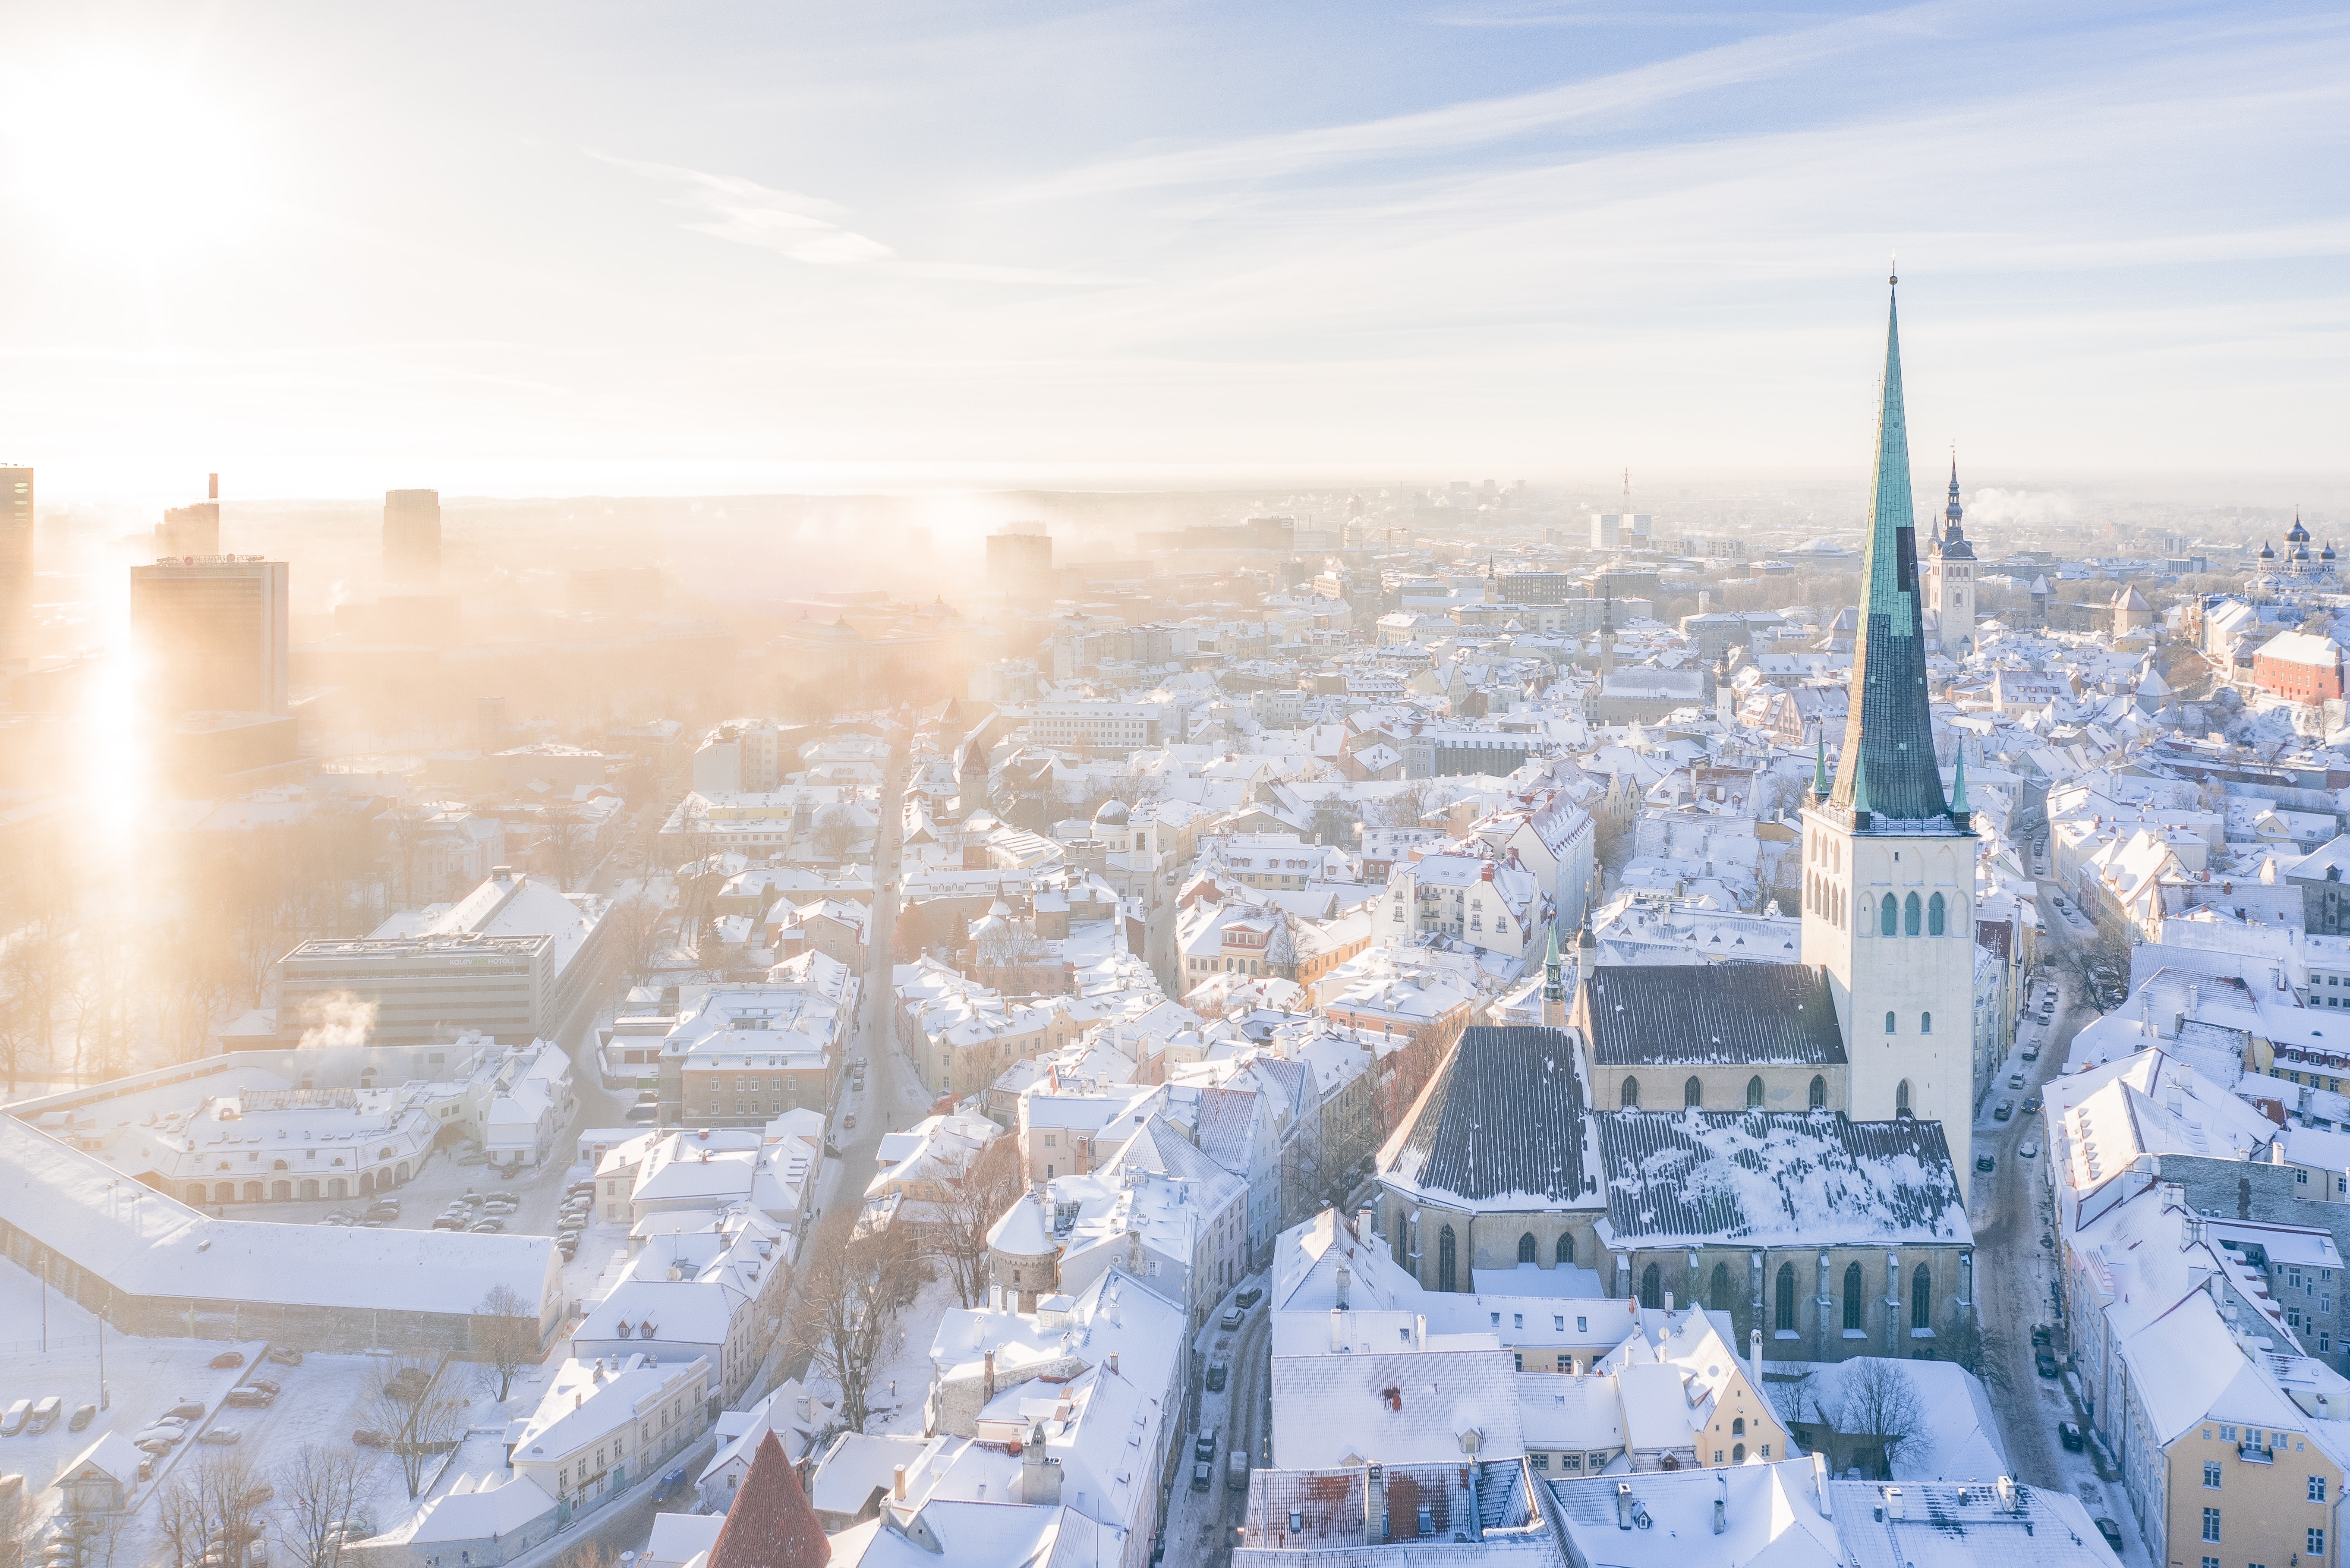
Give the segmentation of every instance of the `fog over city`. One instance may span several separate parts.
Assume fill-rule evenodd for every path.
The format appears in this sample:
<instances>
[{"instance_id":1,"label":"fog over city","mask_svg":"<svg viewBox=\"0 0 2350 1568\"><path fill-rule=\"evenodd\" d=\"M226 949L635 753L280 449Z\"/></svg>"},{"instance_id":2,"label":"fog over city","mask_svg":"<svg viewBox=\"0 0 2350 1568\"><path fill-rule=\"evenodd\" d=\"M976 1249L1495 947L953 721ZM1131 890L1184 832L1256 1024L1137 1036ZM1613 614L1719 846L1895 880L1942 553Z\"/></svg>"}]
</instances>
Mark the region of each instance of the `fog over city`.
<instances>
[{"instance_id":1,"label":"fog over city","mask_svg":"<svg viewBox=\"0 0 2350 1568\"><path fill-rule=\"evenodd\" d=\"M0 31L0 1568L1297 1568L2011 1564L2324 1568L2350 1527L2350 462L2344 457L2350 19L2294 4L1603 8L1592 4L495 6L23 0Z\"/></svg>"}]
</instances>

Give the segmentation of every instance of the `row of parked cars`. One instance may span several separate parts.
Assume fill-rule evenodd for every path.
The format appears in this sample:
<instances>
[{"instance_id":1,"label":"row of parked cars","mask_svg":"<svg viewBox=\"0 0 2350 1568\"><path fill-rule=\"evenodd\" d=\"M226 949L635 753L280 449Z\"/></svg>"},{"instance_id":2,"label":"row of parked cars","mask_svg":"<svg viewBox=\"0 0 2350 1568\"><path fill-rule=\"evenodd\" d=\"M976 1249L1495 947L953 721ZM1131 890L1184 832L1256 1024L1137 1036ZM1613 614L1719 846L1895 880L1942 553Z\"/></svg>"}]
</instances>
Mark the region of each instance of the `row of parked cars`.
<instances>
[{"instance_id":1,"label":"row of parked cars","mask_svg":"<svg viewBox=\"0 0 2350 1568\"><path fill-rule=\"evenodd\" d=\"M400 1212L400 1205L398 1199L386 1197L375 1199L363 1210L338 1208L330 1211L317 1222L322 1225L341 1227L384 1228L397 1220Z\"/></svg>"},{"instance_id":2,"label":"row of parked cars","mask_svg":"<svg viewBox=\"0 0 2350 1568\"><path fill-rule=\"evenodd\" d=\"M452 1201L433 1220L432 1227L436 1230L481 1233L498 1233L505 1230L505 1221L520 1209L519 1199L508 1194L497 1193L484 1197L468 1189L464 1194Z\"/></svg>"},{"instance_id":3,"label":"row of parked cars","mask_svg":"<svg viewBox=\"0 0 2350 1568\"><path fill-rule=\"evenodd\" d=\"M36 1398L19 1398L7 1406L4 1414L0 1414L0 1436L36 1435L47 1431L64 1414L63 1397L52 1396ZM97 1406L85 1404L77 1407L68 1424L68 1429L78 1431L86 1428L97 1413Z\"/></svg>"},{"instance_id":4,"label":"row of parked cars","mask_svg":"<svg viewBox=\"0 0 2350 1568\"><path fill-rule=\"evenodd\" d=\"M592 1222L596 1183L590 1179L574 1182L567 1189L557 1223L556 1240L558 1250L567 1263L575 1257L580 1239L588 1224Z\"/></svg>"}]
</instances>

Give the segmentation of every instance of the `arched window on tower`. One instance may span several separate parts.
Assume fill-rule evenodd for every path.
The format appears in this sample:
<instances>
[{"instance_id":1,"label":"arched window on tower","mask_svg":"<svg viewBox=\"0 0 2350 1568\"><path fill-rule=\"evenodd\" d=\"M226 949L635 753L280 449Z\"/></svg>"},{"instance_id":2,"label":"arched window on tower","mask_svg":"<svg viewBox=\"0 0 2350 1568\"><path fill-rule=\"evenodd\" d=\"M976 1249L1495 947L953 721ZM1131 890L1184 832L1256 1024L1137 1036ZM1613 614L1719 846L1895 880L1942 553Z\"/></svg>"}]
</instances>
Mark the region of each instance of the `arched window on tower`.
<instances>
[{"instance_id":1,"label":"arched window on tower","mask_svg":"<svg viewBox=\"0 0 2350 1568\"><path fill-rule=\"evenodd\" d=\"M1440 1231L1437 1288L1440 1292L1451 1293L1456 1289L1456 1238L1452 1227L1447 1224Z\"/></svg>"},{"instance_id":2,"label":"arched window on tower","mask_svg":"<svg viewBox=\"0 0 2350 1568\"><path fill-rule=\"evenodd\" d=\"M1932 1027L1932 1019L1930 1012L1921 1012L1919 1033L1924 1034L1930 1034Z\"/></svg>"},{"instance_id":3,"label":"arched window on tower","mask_svg":"<svg viewBox=\"0 0 2350 1568\"><path fill-rule=\"evenodd\" d=\"M1922 908L1918 896L1914 892L1907 896L1904 906L1904 923L1906 934L1913 937L1920 934Z\"/></svg>"},{"instance_id":4,"label":"arched window on tower","mask_svg":"<svg viewBox=\"0 0 2350 1568\"><path fill-rule=\"evenodd\" d=\"M1575 1247L1573 1236L1563 1232L1557 1239L1555 1250L1555 1262L1559 1265L1568 1265L1574 1263L1575 1257Z\"/></svg>"},{"instance_id":5,"label":"arched window on tower","mask_svg":"<svg viewBox=\"0 0 2350 1568\"><path fill-rule=\"evenodd\" d=\"M1928 935L1941 936L1946 933L1946 901L1943 893L1937 892L1930 897L1928 908Z\"/></svg>"},{"instance_id":6,"label":"arched window on tower","mask_svg":"<svg viewBox=\"0 0 2350 1568\"><path fill-rule=\"evenodd\" d=\"M1764 1103L1764 1085L1759 1075L1751 1077L1746 1088L1745 1104L1750 1108L1760 1108Z\"/></svg>"},{"instance_id":7,"label":"arched window on tower","mask_svg":"<svg viewBox=\"0 0 2350 1568\"><path fill-rule=\"evenodd\" d=\"M1731 1276L1726 1263L1716 1263L1710 1277L1708 1304L1711 1311L1726 1313L1733 1310Z\"/></svg>"},{"instance_id":8,"label":"arched window on tower","mask_svg":"<svg viewBox=\"0 0 2350 1568\"><path fill-rule=\"evenodd\" d=\"M1619 1105L1622 1109L1636 1109L1639 1107L1639 1085L1636 1076L1627 1075L1623 1081L1619 1094Z\"/></svg>"},{"instance_id":9,"label":"arched window on tower","mask_svg":"<svg viewBox=\"0 0 2350 1568\"><path fill-rule=\"evenodd\" d=\"M1897 1013L1888 1010L1885 1015L1885 1033L1889 1035L1898 1033Z\"/></svg>"},{"instance_id":10,"label":"arched window on tower","mask_svg":"<svg viewBox=\"0 0 2350 1568\"><path fill-rule=\"evenodd\" d=\"M1639 1291L1639 1301L1644 1308L1657 1309L1661 1307L1662 1302L1660 1270L1657 1264L1651 1263L1643 1271Z\"/></svg>"},{"instance_id":11,"label":"arched window on tower","mask_svg":"<svg viewBox=\"0 0 2350 1568\"><path fill-rule=\"evenodd\" d=\"M1522 1233L1517 1249L1517 1260L1520 1263L1532 1264L1538 1261L1537 1245L1534 1236L1530 1232Z\"/></svg>"},{"instance_id":12,"label":"arched window on tower","mask_svg":"<svg viewBox=\"0 0 2350 1568\"><path fill-rule=\"evenodd\" d=\"M1910 1117L1913 1114L1910 1085L1906 1079L1898 1084L1896 1094L1896 1116L1901 1118Z\"/></svg>"},{"instance_id":13,"label":"arched window on tower","mask_svg":"<svg viewBox=\"0 0 2350 1568\"><path fill-rule=\"evenodd\" d=\"M1843 1304L1843 1328L1848 1334L1865 1329L1865 1285L1862 1269L1856 1262L1848 1265L1844 1276Z\"/></svg>"},{"instance_id":14,"label":"arched window on tower","mask_svg":"<svg viewBox=\"0 0 2350 1568\"><path fill-rule=\"evenodd\" d=\"M1931 1327L1931 1277L1929 1266L1920 1262L1914 1271L1911 1284L1911 1327L1913 1331L1929 1331Z\"/></svg>"},{"instance_id":15,"label":"arched window on tower","mask_svg":"<svg viewBox=\"0 0 2350 1568\"><path fill-rule=\"evenodd\" d=\"M1684 1088L1684 1106L1690 1108L1698 1108L1701 1103L1701 1081L1694 1075L1685 1080Z\"/></svg>"},{"instance_id":16,"label":"arched window on tower","mask_svg":"<svg viewBox=\"0 0 2350 1568\"><path fill-rule=\"evenodd\" d=\"M1824 1075L1815 1075L1810 1082L1807 1103L1810 1109L1823 1109L1826 1107L1826 1087Z\"/></svg>"},{"instance_id":17,"label":"arched window on tower","mask_svg":"<svg viewBox=\"0 0 2350 1568\"><path fill-rule=\"evenodd\" d=\"M1777 1272L1774 1288L1774 1331L1781 1334L1795 1334L1797 1303L1794 1273L1792 1264L1783 1263Z\"/></svg>"},{"instance_id":18,"label":"arched window on tower","mask_svg":"<svg viewBox=\"0 0 2350 1568\"><path fill-rule=\"evenodd\" d=\"M1887 895L1879 903L1881 918L1879 927L1880 934L1888 937L1898 935L1898 900L1893 895Z\"/></svg>"}]
</instances>

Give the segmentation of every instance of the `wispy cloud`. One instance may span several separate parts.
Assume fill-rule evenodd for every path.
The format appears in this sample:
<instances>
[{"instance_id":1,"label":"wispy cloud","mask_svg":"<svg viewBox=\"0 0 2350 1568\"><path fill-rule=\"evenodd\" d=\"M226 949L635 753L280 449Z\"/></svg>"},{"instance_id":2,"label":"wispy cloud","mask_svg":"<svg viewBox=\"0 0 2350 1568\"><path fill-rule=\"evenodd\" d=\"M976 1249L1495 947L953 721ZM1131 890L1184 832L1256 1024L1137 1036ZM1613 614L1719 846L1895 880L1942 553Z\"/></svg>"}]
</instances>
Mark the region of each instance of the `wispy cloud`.
<instances>
[{"instance_id":1,"label":"wispy cloud","mask_svg":"<svg viewBox=\"0 0 2350 1568\"><path fill-rule=\"evenodd\" d=\"M672 187L671 203L698 215L681 226L691 231L773 252L798 262L816 265L860 265L887 260L895 254L889 246L841 224L847 210L828 200L771 188L741 177L715 174L673 165L615 157L590 150L590 155L624 171Z\"/></svg>"},{"instance_id":2,"label":"wispy cloud","mask_svg":"<svg viewBox=\"0 0 2350 1568\"><path fill-rule=\"evenodd\" d=\"M598 160L673 189L671 202L697 216L681 225L689 231L764 250L809 265L882 269L898 275L933 280L1063 286L1095 286L1135 281L1128 278L1048 269L951 261L926 261L903 258L892 246L847 226L847 209L830 200L769 187L748 179L650 161L616 157L589 150Z\"/></svg>"},{"instance_id":3,"label":"wispy cloud","mask_svg":"<svg viewBox=\"0 0 2350 1568\"><path fill-rule=\"evenodd\" d=\"M1779 75L1824 57L1875 45L1898 35L1925 32L1951 8L1944 0L1742 40L1599 78L1435 109L1095 162L1014 190L1014 198L1045 199L1227 181L1255 181L1293 176L1347 162L1455 151Z\"/></svg>"}]
</instances>

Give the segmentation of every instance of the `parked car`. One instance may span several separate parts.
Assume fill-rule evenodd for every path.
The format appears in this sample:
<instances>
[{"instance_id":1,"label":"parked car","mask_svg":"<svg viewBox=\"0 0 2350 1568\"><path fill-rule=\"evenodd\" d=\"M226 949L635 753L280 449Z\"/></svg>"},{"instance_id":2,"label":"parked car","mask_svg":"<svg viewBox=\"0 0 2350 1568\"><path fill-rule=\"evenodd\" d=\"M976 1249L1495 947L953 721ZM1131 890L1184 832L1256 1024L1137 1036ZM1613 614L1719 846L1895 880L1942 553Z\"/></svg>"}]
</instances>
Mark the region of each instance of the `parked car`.
<instances>
[{"instance_id":1,"label":"parked car","mask_svg":"<svg viewBox=\"0 0 2350 1568\"><path fill-rule=\"evenodd\" d=\"M1989 1153L1977 1156L1975 1162L1975 1169L1981 1173L1992 1173L1995 1169L1995 1158Z\"/></svg>"},{"instance_id":2,"label":"parked car","mask_svg":"<svg viewBox=\"0 0 2350 1568\"><path fill-rule=\"evenodd\" d=\"M1206 1462L1198 1462L1193 1466L1191 1486L1193 1491L1205 1492L1211 1489L1211 1467Z\"/></svg>"},{"instance_id":3,"label":"parked car","mask_svg":"<svg viewBox=\"0 0 2350 1568\"><path fill-rule=\"evenodd\" d=\"M2100 1516L2092 1521L2108 1547L2118 1556L2123 1551L2123 1540L2116 1522L2112 1518Z\"/></svg>"},{"instance_id":4,"label":"parked car","mask_svg":"<svg viewBox=\"0 0 2350 1568\"><path fill-rule=\"evenodd\" d=\"M2069 1451L2081 1451L2084 1447L2083 1434L2077 1423L2068 1420L2058 1423L2058 1435L2063 1448Z\"/></svg>"},{"instance_id":5,"label":"parked car","mask_svg":"<svg viewBox=\"0 0 2350 1568\"><path fill-rule=\"evenodd\" d=\"M654 1121L658 1116L658 1106L640 1104L631 1106L624 1112L623 1121L632 1124L640 1124Z\"/></svg>"},{"instance_id":6,"label":"parked car","mask_svg":"<svg viewBox=\"0 0 2350 1568\"><path fill-rule=\"evenodd\" d=\"M1215 1455L1217 1445L1217 1428L1210 1428L1201 1431L1196 1438L1194 1448L1194 1459L1201 1461L1211 1461Z\"/></svg>"},{"instance_id":7,"label":"parked car","mask_svg":"<svg viewBox=\"0 0 2350 1568\"><path fill-rule=\"evenodd\" d=\"M844 1130L855 1130L857 1124L857 1115L852 1112L847 1114L844 1119Z\"/></svg>"},{"instance_id":8,"label":"parked car","mask_svg":"<svg viewBox=\"0 0 2350 1568\"><path fill-rule=\"evenodd\" d=\"M1237 1330L1241 1325L1244 1317L1243 1310L1236 1304L1224 1313L1220 1321L1220 1327L1225 1331Z\"/></svg>"},{"instance_id":9,"label":"parked car","mask_svg":"<svg viewBox=\"0 0 2350 1568\"><path fill-rule=\"evenodd\" d=\"M398 1369L385 1383L385 1390L396 1399L411 1402L421 1397L431 1386L433 1375L418 1366L408 1366Z\"/></svg>"},{"instance_id":10,"label":"parked car","mask_svg":"<svg viewBox=\"0 0 2350 1568\"><path fill-rule=\"evenodd\" d=\"M167 1417L190 1421L202 1419L206 1412L206 1407L200 1401L183 1400L167 1409L164 1414Z\"/></svg>"},{"instance_id":11,"label":"parked car","mask_svg":"<svg viewBox=\"0 0 2350 1568\"><path fill-rule=\"evenodd\" d=\"M355 1445L380 1449L389 1446L390 1438L381 1432L365 1428L354 1431L353 1439Z\"/></svg>"},{"instance_id":12,"label":"parked car","mask_svg":"<svg viewBox=\"0 0 2350 1568\"><path fill-rule=\"evenodd\" d=\"M266 1353L266 1359L274 1363L289 1366L301 1366L305 1354L301 1350L290 1346L272 1345Z\"/></svg>"},{"instance_id":13,"label":"parked car","mask_svg":"<svg viewBox=\"0 0 2350 1568\"><path fill-rule=\"evenodd\" d=\"M2014 1109L2013 1101L2002 1100L1995 1107L1993 1114L1994 1121L2006 1122L2012 1118Z\"/></svg>"},{"instance_id":14,"label":"parked car","mask_svg":"<svg viewBox=\"0 0 2350 1568\"><path fill-rule=\"evenodd\" d=\"M2022 1052L2022 1059L2027 1062L2036 1062L2039 1058L2041 1052L2039 1043L2035 1040Z\"/></svg>"},{"instance_id":15,"label":"parked car","mask_svg":"<svg viewBox=\"0 0 2350 1568\"><path fill-rule=\"evenodd\" d=\"M435 1217L430 1228L439 1231L463 1231L469 1222L465 1215L444 1213Z\"/></svg>"},{"instance_id":16,"label":"parked car","mask_svg":"<svg viewBox=\"0 0 2350 1568\"><path fill-rule=\"evenodd\" d=\"M252 1379L247 1386L264 1392L274 1397L282 1392L282 1386L274 1379L264 1377Z\"/></svg>"},{"instance_id":17,"label":"parked car","mask_svg":"<svg viewBox=\"0 0 2350 1568\"><path fill-rule=\"evenodd\" d=\"M244 1359L241 1353L230 1349L214 1356L208 1364L210 1367L216 1369L224 1369L240 1367L244 1365Z\"/></svg>"},{"instance_id":18,"label":"parked car","mask_svg":"<svg viewBox=\"0 0 2350 1568\"><path fill-rule=\"evenodd\" d=\"M1222 1392L1226 1386L1229 1372L1228 1366L1224 1362L1216 1361L1211 1363L1206 1374L1206 1387L1209 1392Z\"/></svg>"},{"instance_id":19,"label":"parked car","mask_svg":"<svg viewBox=\"0 0 2350 1568\"><path fill-rule=\"evenodd\" d=\"M1251 1471L1250 1458L1243 1449L1235 1446L1227 1456L1226 1483L1229 1490L1243 1491L1248 1489Z\"/></svg>"},{"instance_id":20,"label":"parked car","mask_svg":"<svg viewBox=\"0 0 2350 1568\"><path fill-rule=\"evenodd\" d=\"M197 1440L200 1444L217 1446L228 1446L237 1444L241 1439L241 1431L235 1428L216 1425L206 1429L198 1436Z\"/></svg>"},{"instance_id":21,"label":"parked car","mask_svg":"<svg viewBox=\"0 0 2350 1568\"><path fill-rule=\"evenodd\" d=\"M494 1218L487 1218L473 1223L465 1229L472 1233L496 1233L503 1232L504 1229L504 1220Z\"/></svg>"},{"instance_id":22,"label":"parked car","mask_svg":"<svg viewBox=\"0 0 2350 1568\"><path fill-rule=\"evenodd\" d=\"M2042 1108L2043 1103L2042 1096L2035 1092L2022 1102L2022 1109L2028 1114L2037 1113Z\"/></svg>"},{"instance_id":23,"label":"parked car","mask_svg":"<svg viewBox=\"0 0 2350 1568\"><path fill-rule=\"evenodd\" d=\"M2011 1074L2008 1079L2008 1088L2012 1089L2022 1089L2024 1085L2025 1080L2023 1075L2020 1072Z\"/></svg>"},{"instance_id":24,"label":"parked car","mask_svg":"<svg viewBox=\"0 0 2350 1568\"><path fill-rule=\"evenodd\" d=\"M572 1182L566 1189L566 1197L593 1197L597 1184L592 1179Z\"/></svg>"},{"instance_id":25,"label":"parked car","mask_svg":"<svg viewBox=\"0 0 2350 1568\"><path fill-rule=\"evenodd\" d=\"M92 1403L85 1403L77 1407L68 1423L69 1430L78 1432L86 1429L91 1423L98 1413L97 1406Z\"/></svg>"},{"instance_id":26,"label":"parked car","mask_svg":"<svg viewBox=\"0 0 2350 1568\"><path fill-rule=\"evenodd\" d=\"M224 1407L254 1408L265 1408L274 1403L275 1395L259 1387L247 1386L231 1389L222 1401Z\"/></svg>"},{"instance_id":27,"label":"parked car","mask_svg":"<svg viewBox=\"0 0 2350 1568\"><path fill-rule=\"evenodd\" d=\"M2019 1145L2016 1151L2019 1157L2027 1159L2035 1158L2039 1152L2039 1147L2035 1139L2027 1139Z\"/></svg>"},{"instance_id":28,"label":"parked car","mask_svg":"<svg viewBox=\"0 0 2350 1568\"><path fill-rule=\"evenodd\" d=\"M2058 1368L2054 1356L2044 1348L2035 1353L2034 1362L2036 1374L2043 1378L2054 1379L2058 1375Z\"/></svg>"},{"instance_id":29,"label":"parked car","mask_svg":"<svg viewBox=\"0 0 2350 1568\"><path fill-rule=\"evenodd\" d=\"M1263 1297L1263 1292L1260 1288L1252 1287L1242 1291L1235 1297L1236 1304L1244 1310L1253 1307Z\"/></svg>"}]
</instances>

